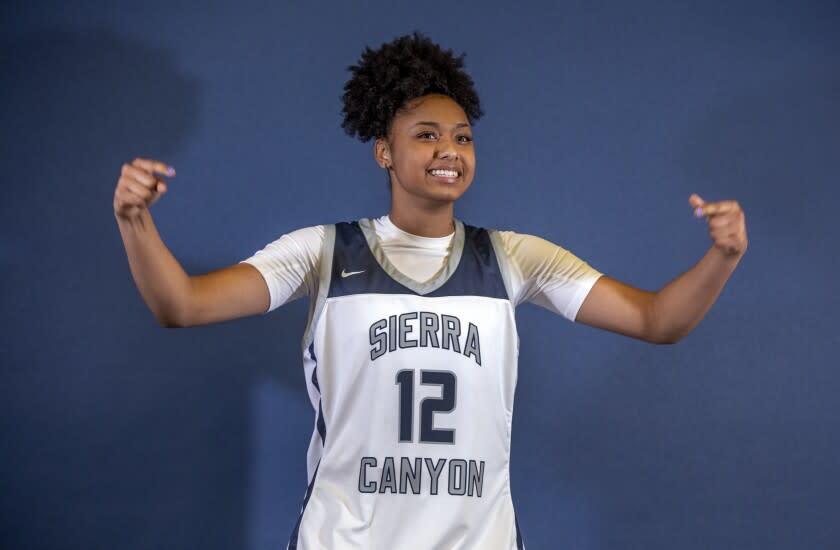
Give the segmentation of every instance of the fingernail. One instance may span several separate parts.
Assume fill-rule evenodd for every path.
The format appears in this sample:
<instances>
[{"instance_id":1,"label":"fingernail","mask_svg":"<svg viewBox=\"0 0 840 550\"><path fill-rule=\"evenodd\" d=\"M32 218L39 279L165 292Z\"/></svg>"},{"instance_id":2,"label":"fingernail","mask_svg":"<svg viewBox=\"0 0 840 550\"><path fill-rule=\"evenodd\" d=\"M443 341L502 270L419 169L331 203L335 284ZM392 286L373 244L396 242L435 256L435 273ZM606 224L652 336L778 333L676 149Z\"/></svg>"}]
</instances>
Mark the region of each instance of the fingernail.
<instances>
[{"instance_id":1,"label":"fingernail","mask_svg":"<svg viewBox=\"0 0 840 550\"><path fill-rule=\"evenodd\" d=\"M697 207L694 212L695 217L699 218L703 216L702 208L701 207Z\"/></svg>"},{"instance_id":2,"label":"fingernail","mask_svg":"<svg viewBox=\"0 0 840 550\"><path fill-rule=\"evenodd\" d=\"M173 167L169 166L168 168L167 166L167 174L168 176L172 176L175 174L175 170Z\"/></svg>"}]
</instances>

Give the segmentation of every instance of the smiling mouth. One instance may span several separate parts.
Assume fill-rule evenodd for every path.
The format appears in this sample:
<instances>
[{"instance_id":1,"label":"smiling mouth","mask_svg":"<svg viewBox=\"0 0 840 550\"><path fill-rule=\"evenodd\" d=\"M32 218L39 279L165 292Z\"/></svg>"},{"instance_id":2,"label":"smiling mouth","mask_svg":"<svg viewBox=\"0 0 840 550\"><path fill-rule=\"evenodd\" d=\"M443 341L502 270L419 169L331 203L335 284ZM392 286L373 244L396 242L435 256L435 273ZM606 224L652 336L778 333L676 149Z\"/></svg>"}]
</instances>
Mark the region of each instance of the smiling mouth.
<instances>
[{"instance_id":1,"label":"smiling mouth","mask_svg":"<svg viewBox=\"0 0 840 550\"><path fill-rule=\"evenodd\" d=\"M433 169L428 171L428 173L434 176L443 178L452 179L459 177L461 174L460 172L455 170L439 169Z\"/></svg>"}]
</instances>

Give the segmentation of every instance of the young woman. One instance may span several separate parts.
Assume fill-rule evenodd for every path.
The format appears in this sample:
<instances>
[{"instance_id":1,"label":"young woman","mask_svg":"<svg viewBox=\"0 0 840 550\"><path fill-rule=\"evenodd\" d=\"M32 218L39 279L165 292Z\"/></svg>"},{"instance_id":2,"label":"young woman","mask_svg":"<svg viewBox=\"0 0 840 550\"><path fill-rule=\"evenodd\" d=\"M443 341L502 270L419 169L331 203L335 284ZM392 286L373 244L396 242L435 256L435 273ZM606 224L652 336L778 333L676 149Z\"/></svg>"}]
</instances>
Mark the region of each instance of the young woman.
<instances>
[{"instance_id":1,"label":"young woman","mask_svg":"<svg viewBox=\"0 0 840 550\"><path fill-rule=\"evenodd\" d=\"M175 176L173 169L158 161L139 159L124 165L115 191L114 208L134 279L144 299L163 327L193 326L264 313L306 294L312 301L303 343L305 376L316 419L307 457L309 486L288 548L365 549L524 548L509 493L508 464L518 348L513 308L524 301L535 302L569 319L654 343L675 343L691 331L710 308L747 248L744 214L735 200L707 204L695 194L688 199L697 217L705 216L714 245L695 266L656 293L637 289L603 275L561 247L534 236L469 226L454 218L454 205L472 183L476 163L471 126L481 115L479 99L460 58L417 33L364 52L345 87L343 128L364 141L374 140L374 159L388 174L392 198L390 214L379 218L304 228L283 236L243 262L203 276L188 276L159 238L148 209L168 189L161 176Z\"/></svg>"}]
</instances>

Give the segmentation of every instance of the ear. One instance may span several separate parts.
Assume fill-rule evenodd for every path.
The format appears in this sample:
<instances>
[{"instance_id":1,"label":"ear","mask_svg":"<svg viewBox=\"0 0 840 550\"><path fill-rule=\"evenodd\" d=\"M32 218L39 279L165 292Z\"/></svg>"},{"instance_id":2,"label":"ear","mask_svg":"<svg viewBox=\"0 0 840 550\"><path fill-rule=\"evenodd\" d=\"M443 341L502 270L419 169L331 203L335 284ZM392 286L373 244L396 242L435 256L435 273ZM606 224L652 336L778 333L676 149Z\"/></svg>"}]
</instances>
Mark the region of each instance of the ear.
<instances>
[{"instance_id":1,"label":"ear","mask_svg":"<svg viewBox=\"0 0 840 550\"><path fill-rule=\"evenodd\" d=\"M391 167L390 149L386 140L382 138L377 138L374 144L374 154L377 164L384 169L390 169Z\"/></svg>"}]
</instances>

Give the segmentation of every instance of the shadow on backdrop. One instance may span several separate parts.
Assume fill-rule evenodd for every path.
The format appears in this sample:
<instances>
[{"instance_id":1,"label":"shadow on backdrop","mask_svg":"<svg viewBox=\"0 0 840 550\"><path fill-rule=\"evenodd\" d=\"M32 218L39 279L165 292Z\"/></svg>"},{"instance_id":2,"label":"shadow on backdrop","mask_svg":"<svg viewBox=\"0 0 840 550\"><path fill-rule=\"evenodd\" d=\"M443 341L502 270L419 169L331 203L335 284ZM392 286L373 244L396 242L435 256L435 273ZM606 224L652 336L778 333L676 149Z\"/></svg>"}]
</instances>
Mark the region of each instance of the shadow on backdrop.
<instances>
[{"instance_id":1,"label":"shadow on backdrop","mask_svg":"<svg viewBox=\"0 0 840 550\"><path fill-rule=\"evenodd\" d=\"M55 30L3 38L0 77L0 124L4 128L0 157L10 191L1 202L3 333L16 335L1 351L7 383L2 386L2 438L15 444L4 446L0 473L0 511L3 548L243 548L247 546L252 457L253 386L267 379L293 386L298 397L274 412L295 411L300 435L289 444L300 454L301 468L277 483L304 489L303 452L311 424L300 412L308 409L300 367L299 343L307 315L305 300L289 306L271 317L187 330L160 329L135 288L112 212L112 199L121 164L137 156L173 157L183 150L200 123L202 83L181 66L170 52L105 30L74 32ZM187 257L179 259L191 275L219 268ZM298 510L274 510L291 529Z\"/></svg>"}]
</instances>

